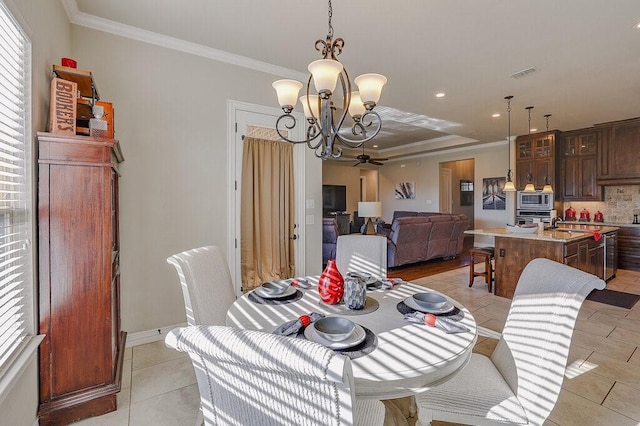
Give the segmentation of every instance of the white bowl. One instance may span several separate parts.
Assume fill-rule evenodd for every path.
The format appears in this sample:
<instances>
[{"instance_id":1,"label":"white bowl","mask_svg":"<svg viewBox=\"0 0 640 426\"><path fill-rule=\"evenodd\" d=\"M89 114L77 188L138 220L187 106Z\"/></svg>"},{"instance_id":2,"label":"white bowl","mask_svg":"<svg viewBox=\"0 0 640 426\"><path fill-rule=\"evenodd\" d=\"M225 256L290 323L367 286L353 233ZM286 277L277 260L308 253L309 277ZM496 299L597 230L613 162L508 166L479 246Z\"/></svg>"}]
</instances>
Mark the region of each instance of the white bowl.
<instances>
[{"instance_id":1,"label":"white bowl","mask_svg":"<svg viewBox=\"0 0 640 426\"><path fill-rule=\"evenodd\" d=\"M528 233L532 234L538 232L538 227L537 225L531 226L517 226L507 225L506 228L508 232L517 233Z\"/></svg>"},{"instance_id":2,"label":"white bowl","mask_svg":"<svg viewBox=\"0 0 640 426\"><path fill-rule=\"evenodd\" d=\"M351 336L355 329L355 324L351 321L345 318L339 317L325 317L314 322L313 325L317 334L329 341L337 342L345 340Z\"/></svg>"},{"instance_id":3,"label":"white bowl","mask_svg":"<svg viewBox=\"0 0 640 426\"><path fill-rule=\"evenodd\" d=\"M270 281L271 282L266 282L261 285L261 288L264 293L271 295L277 295L281 294L285 292L289 286L288 284L278 282L274 282Z\"/></svg>"},{"instance_id":4,"label":"white bowl","mask_svg":"<svg viewBox=\"0 0 640 426\"><path fill-rule=\"evenodd\" d=\"M446 297L436 293L426 292L417 293L412 296L414 301L421 307L425 309L434 309L436 310L441 308L445 305L447 301Z\"/></svg>"}]
</instances>

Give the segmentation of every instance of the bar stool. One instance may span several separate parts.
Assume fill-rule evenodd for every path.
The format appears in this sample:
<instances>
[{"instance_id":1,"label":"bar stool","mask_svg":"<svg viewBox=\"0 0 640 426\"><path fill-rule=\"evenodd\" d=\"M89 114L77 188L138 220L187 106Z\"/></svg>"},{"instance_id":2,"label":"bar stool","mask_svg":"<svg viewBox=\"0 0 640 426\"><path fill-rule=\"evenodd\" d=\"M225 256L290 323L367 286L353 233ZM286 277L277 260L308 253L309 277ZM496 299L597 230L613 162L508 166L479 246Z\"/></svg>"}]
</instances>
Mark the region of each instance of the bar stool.
<instances>
[{"instance_id":1,"label":"bar stool","mask_svg":"<svg viewBox=\"0 0 640 426\"><path fill-rule=\"evenodd\" d=\"M492 292L493 271L491 262L494 257L494 247L474 247L469 251L470 259L470 276L469 287L473 286L474 278L477 276L483 276L488 287L488 291ZM475 258L484 259L485 268L483 272L475 271L474 265L475 263Z\"/></svg>"}]
</instances>

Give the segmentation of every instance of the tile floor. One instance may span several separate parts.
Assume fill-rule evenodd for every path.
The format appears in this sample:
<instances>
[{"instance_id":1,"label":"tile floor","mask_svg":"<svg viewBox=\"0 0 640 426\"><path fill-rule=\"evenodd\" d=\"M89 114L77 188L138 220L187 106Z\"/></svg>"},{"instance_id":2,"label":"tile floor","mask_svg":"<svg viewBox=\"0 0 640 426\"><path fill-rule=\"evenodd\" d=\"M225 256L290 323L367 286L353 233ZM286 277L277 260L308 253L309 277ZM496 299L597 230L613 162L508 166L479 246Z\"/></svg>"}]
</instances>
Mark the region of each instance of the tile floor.
<instances>
[{"instance_id":1,"label":"tile floor","mask_svg":"<svg viewBox=\"0 0 640 426\"><path fill-rule=\"evenodd\" d=\"M640 302L631 311L586 300L581 310L572 342L564 384L555 408L545 424L551 426L616 425L640 425L640 312ZM163 341L127 348L122 390L118 395L118 410L102 416L83 420L73 424L82 426L95 425L115 426L132 425L194 425L199 402L198 390L189 358L182 354L165 348ZM438 290L454 298L470 309L479 324L497 331L501 330L511 301L488 293L481 277L477 277L473 287L468 289L468 271L466 267L413 281ZM608 283L606 288L640 294L640 272L619 270L616 278ZM496 340L479 337L475 350L489 355L495 346ZM401 412L406 413L406 401L395 401ZM415 419L409 417L408 424L415 425ZM433 425L443 425L441 421Z\"/></svg>"}]
</instances>

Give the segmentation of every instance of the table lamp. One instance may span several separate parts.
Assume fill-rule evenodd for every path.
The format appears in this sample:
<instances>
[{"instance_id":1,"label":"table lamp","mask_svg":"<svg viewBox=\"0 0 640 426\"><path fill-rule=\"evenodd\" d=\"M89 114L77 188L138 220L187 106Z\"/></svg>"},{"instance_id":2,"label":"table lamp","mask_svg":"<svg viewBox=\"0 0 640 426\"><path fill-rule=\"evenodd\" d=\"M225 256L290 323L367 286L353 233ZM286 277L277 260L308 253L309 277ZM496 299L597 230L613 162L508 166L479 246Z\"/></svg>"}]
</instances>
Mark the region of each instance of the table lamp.
<instances>
[{"instance_id":1,"label":"table lamp","mask_svg":"<svg viewBox=\"0 0 640 426\"><path fill-rule=\"evenodd\" d=\"M360 217L367 218L364 234L369 235L377 235L373 224L372 219L381 216L382 213L381 202L358 202L358 214Z\"/></svg>"}]
</instances>

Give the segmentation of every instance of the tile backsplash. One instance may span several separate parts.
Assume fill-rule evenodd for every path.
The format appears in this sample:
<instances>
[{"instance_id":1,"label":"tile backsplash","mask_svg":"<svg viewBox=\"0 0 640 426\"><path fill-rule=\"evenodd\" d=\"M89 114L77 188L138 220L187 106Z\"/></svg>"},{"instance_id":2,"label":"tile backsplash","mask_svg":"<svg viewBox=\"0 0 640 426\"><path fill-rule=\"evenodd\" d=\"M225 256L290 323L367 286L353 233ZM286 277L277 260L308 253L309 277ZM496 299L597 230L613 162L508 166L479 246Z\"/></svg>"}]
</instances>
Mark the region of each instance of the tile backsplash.
<instances>
[{"instance_id":1,"label":"tile backsplash","mask_svg":"<svg viewBox=\"0 0 640 426\"><path fill-rule=\"evenodd\" d=\"M622 185L618 186L606 186L604 189L604 202L566 202L562 203L562 211L558 211L558 216L563 217L564 211L571 205L576 211L576 216L579 217L580 212L586 208L590 213L591 220L593 220L594 214L598 210L603 213L605 222L628 224L632 223L634 214L640 214L640 185Z\"/></svg>"}]
</instances>

